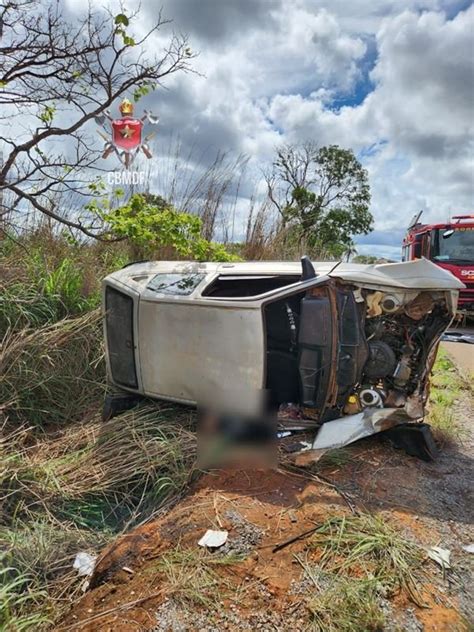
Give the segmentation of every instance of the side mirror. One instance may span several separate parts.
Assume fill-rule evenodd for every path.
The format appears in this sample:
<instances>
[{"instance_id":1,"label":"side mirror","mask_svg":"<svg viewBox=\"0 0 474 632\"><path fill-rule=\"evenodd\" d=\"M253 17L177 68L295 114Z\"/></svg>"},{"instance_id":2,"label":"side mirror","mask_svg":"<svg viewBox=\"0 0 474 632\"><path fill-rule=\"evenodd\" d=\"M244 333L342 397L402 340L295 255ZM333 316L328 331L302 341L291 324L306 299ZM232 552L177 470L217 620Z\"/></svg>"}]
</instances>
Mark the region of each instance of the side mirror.
<instances>
[{"instance_id":1,"label":"side mirror","mask_svg":"<svg viewBox=\"0 0 474 632\"><path fill-rule=\"evenodd\" d=\"M420 259L422 256L422 245L423 235L417 235L413 244L412 249L412 254L414 259Z\"/></svg>"},{"instance_id":2,"label":"side mirror","mask_svg":"<svg viewBox=\"0 0 474 632\"><path fill-rule=\"evenodd\" d=\"M445 239L449 238L450 237L454 234L454 229L448 229L442 234L442 238Z\"/></svg>"}]
</instances>

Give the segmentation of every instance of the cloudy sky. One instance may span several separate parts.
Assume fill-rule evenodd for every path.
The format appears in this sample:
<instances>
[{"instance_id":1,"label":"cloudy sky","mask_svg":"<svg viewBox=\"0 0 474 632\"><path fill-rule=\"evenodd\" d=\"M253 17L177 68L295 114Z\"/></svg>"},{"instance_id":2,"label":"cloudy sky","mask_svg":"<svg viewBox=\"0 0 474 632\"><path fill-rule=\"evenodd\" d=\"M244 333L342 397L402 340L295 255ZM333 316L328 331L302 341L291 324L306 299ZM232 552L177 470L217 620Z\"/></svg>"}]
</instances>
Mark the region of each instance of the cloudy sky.
<instances>
[{"instance_id":1,"label":"cloudy sky","mask_svg":"<svg viewBox=\"0 0 474 632\"><path fill-rule=\"evenodd\" d=\"M172 29L188 34L193 51L199 53L193 65L199 73L176 76L166 84L167 90L157 90L149 105L161 115L160 139L163 144L170 134L179 134L182 143L209 152L217 150L248 154L253 173L271 161L276 145L312 139L321 145L335 143L353 150L369 171L372 191L372 208L376 230L369 236L357 239L359 252L386 255L398 254L403 230L414 212L423 208L425 221L444 220L451 214L474 212L474 152L473 148L474 94L474 6L463 0L293 0L163 0L163 15L173 20ZM142 0L141 26L148 24L156 17L159 5L153 0ZM242 187L239 208L244 208L254 183Z\"/></svg>"}]
</instances>

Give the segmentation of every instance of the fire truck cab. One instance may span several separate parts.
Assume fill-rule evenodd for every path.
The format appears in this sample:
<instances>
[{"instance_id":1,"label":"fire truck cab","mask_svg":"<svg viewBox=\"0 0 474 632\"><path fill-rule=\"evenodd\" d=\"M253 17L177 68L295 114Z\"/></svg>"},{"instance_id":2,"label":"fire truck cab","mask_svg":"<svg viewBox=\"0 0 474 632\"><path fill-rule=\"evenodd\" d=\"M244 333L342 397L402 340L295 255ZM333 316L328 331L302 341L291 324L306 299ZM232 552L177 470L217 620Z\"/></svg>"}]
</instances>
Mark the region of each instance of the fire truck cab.
<instances>
[{"instance_id":1,"label":"fire truck cab","mask_svg":"<svg viewBox=\"0 0 474 632\"><path fill-rule=\"evenodd\" d=\"M450 272L465 285L465 289L460 291L458 309L459 313L474 316L474 215L465 215L453 216L451 222L432 224L424 224L419 221L422 213L422 210L412 218L403 242L402 261L410 261L423 258L428 259L440 267Z\"/></svg>"}]
</instances>

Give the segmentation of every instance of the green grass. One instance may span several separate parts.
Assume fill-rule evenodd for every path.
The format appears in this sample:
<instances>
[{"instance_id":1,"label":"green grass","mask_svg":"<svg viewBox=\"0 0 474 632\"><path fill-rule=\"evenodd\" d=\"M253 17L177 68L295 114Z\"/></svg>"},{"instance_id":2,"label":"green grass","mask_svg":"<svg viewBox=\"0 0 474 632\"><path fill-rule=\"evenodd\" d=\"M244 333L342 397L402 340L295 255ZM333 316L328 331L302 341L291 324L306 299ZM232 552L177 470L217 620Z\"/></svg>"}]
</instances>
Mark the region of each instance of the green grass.
<instances>
[{"instance_id":1,"label":"green grass","mask_svg":"<svg viewBox=\"0 0 474 632\"><path fill-rule=\"evenodd\" d=\"M102 423L96 416L89 422L61 432L55 439L39 443L35 446L23 446L13 433L6 437L4 455L0 472L5 511L1 513L4 523L9 515L21 516L22 508L40 508L46 505L59 517L68 519L78 526L91 527L98 525L119 528L138 514L143 516L154 510L174 494L179 494L185 485L192 470L195 456L195 435L187 429L188 417L176 417L173 422L167 420L158 407L145 406L128 412Z\"/></svg>"},{"instance_id":2,"label":"green grass","mask_svg":"<svg viewBox=\"0 0 474 632\"><path fill-rule=\"evenodd\" d=\"M65 521L60 523L51 515L31 513L28 520L15 520L13 528L5 529L0 529L0 540L5 553L5 560L9 567L14 568L19 575L28 576L32 579L30 584L43 587L70 572L76 553L81 550L101 546L110 538L110 533L78 529L72 524Z\"/></svg>"},{"instance_id":3,"label":"green grass","mask_svg":"<svg viewBox=\"0 0 474 632\"><path fill-rule=\"evenodd\" d=\"M36 611L46 596L45 591L40 589L32 590L25 590L25 587L28 583L30 579L26 574L22 576L17 574L14 569L3 565L4 559L0 558L0 563L4 567L0 569L0 630L12 632L22 632L26 630L37 630L41 627L52 622L45 613Z\"/></svg>"},{"instance_id":4,"label":"green grass","mask_svg":"<svg viewBox=\"0 0 474 632\"><path fill-rule=\"evenodd\" d=\"M324 454L318 462L318 469L323 468L336 467L338 468L343 467L352 461L353 457L350 448L336 448L328 451Z\"/></svg>"},{"instance_id":5,"label":"green grass","mask_svg":"<svg viewBox=\"0 0 474 632\"><path fill-rule=\"evenodd\" d=\"M2 564L7 571L0 578L4 585L3 590L12 594L5 617L9 622L4 629L9 630L25 629L38 630L41 624L52 623L72 599L79 596L82 581L73 569L73 562L77 553L82 550L91 551L98 551L110 541L112 534L103 530L78 529L70 522L58 520L54 515L54 507L45 507L45 511L38 510L23 512L22 519L14 517L9 525L0 527L0 547L3 552Z\"/></svg>"},{"instance_id":6,"label":"green grass","mask_svg":"<svg viewBox=\"0 0 474 632\"><path fill-rule=\"evenodd\" d=\"M195 435L188 430L193 414L179 407L143 406L104 423L99 418L105 386L101 317L98 309L91 309L99 303L101 279L110 271L122 267L127 260L126 251L111 246L72 243L62 236L42 229L21 238L19 244L7 239L0 242L0 296L0 425L2 432L0 447L0 549L3 554L2 565L9 569L0 576L0 630L38 630L49 621L55 621L67 605L79 595L82 581L72 569L73 560L79 549L98 553L111 538L150 516L182 490L193 467L195 452Z\"/></svg>"},{"instance_id":7,"label":"green grass","mask_svg":"<svg viewBox=\"0 0 474 632\"><path fill-rule=\"evenodd\" d=\"M123 266L129 259L127 251L117 243L115 246L85 242L79 243L72 241L69 235L53 233L49 227L41 226L33 232L23 235L20 240L13 241L7 237L0 242L0 267L3 273L0 279L0 338L8 331L30 327L34 328L53 323L64 318L78 316L99 306L100 302L100 280L110 272Z\"/></svg>"},{"instance_id":8,"label":"green grass","mask_svg":"<svg viewBox=\"0 0 474 632\"><path fill-rule=\"evenodd\" d=\"M42 427L49 424L66 423L84 418L85 414L96 408L104 392L105 363L103 359L101 314L97 310L76 318L67 319L37 328L26 328L7 334L0 349L0 399L2 403L1 414L17 424L23 422Z\"/></svg>"},{"instance_id":9,"label":"green grass","mask_svg":"<svg viewBox=\"0 0 474 632\"><path fill-rule=\"evenodd\" d=\"M356 516L332 517L325 521L310 540L310 548L320 551L320 564L323 569L343 577L375 580L391 595L403 589L415 603L420 604L421 598L418 589L419 574L425 555L423 550L414 542L405 538L383 518L376 515L364 514Z\"/></svg>"},{"instance_id":10,"label":"green grass","mask_svg":"<svg viewBox=\"0 0 474 632\"><path fill-rule=\"evenodd\" d=\"M449 356L444 349L440 348L433 368L431 382L432 390L437 391L442 391L446 402L452 403L459 395L460 391L467 387L464 380L459 374Z\"/></svg>"},{"instance_id":11,"label":"green grass","mask_svg":"<svg viewBox=\"0 0 474 632\"><path fill-rule=\"evenodd\" d=\"M97 287L89 296L84 295L83 291L84 281L82 272L71 258L65 257L54 270L49 271L41 281L42 288L42 292L55 306L58 313L64 312L64 315L79 313L98 307L100 303L100 294Z\"/></svg>"},{"instance_id":12,"label":"green grass","mask_svg":"<svg viewBox=\"0 0 474 632\"><path fill-rule=\"evenodd\" d=\"M122 505L112 502L105 495L89 495L85 494L81 497L76 499L71 499L65 498L58 501L55 509L55 513L60 521L68 521L77 528L90 530L94 532L106 532L108 529L112 535L117 529L119 525L125 524L133 512L133 508L129 505L122 506Z\"/></svg>"},{"instance_id":13,"label":"green grass","mask_svg":"<svg viewBox=\"0 0 474 632\"><path fill-rule=\"evenodd\" d=\"M432 373L427 421L432 427L436 440L444 446L458 443L463 437L463 431L458 419L458 414L454 407L457 401L463 398L469 399L472 395L471 387L461 376L447 354L443 349L439 349L437 358Z\"/></svg>"},{"instance_id":14,"label":"green grass","mask_svg":"<svg viewBox=\"0 0 474 632\"><path fill-rule=\"evenodd\" d=\"M319 632L380 632L385 629L385 615L381 607L381 586L375 578L359 578L349 577L325 570L323 566L312 563L307 555L295 555L295 559L303 569L303 577L311 582L314 589L307 590L306 606L310 614L310 620L309 629Z\"/></svg>"},{"instance_id":15,"label":"green grass","mask_svg":"<svg viewBox=\"0 0 474 632\"><path fill-rule=\"evenodd\" d=\"M308 601L307 605L311 619L310 627L318 632L381 632L385 629L386 617L380 606L380 597L377 591L376 583L372 581L351 579L333 576L325 576L326 584L320 592Z\"/></svg>"},{"instance_id":16,"label":"green grass","mask_svg":"<svg viewBox=\"0 0 474 632\"><path fill-rule=\"evenodd\" d=\"M195 606L204 606L210 609L225 596L229 593L230 583L222 574L216 572L216 568L235 564L242 561L242 557L234 555L215 556L199 547L184 549L178 547L163 554L157 566L157 571L165 576L163 586L167 593L180 603Z\"/></svg>"},{"instance_id":17,"label":"green grass","mask_svg":"<svg viewBox=\"0 0 474 632\"><path fill-rule=\"evenodd\" d=\"M105 423L95 417L89 422L66 428L53 439L45 437L32 446L28 440L29 432L14 431L5 437L0 473L0 548L4 553L4 564L12 568L8 580L23 579L16 587L20 597L11 600L7 616L22 618L28 614L28 601L22 598L29 594L36 594L37 610L55 621L70 600L80 595L80 580L72 567L75 554L81 550L98 553L116 535L149 517L182 491L192 470L195 456L195 435L187 429L188 418L177 408L174 422L170 420L171 410L167 409L161 417L159 407L145 406L123 414Z\"/></svg>"}]
</instances>

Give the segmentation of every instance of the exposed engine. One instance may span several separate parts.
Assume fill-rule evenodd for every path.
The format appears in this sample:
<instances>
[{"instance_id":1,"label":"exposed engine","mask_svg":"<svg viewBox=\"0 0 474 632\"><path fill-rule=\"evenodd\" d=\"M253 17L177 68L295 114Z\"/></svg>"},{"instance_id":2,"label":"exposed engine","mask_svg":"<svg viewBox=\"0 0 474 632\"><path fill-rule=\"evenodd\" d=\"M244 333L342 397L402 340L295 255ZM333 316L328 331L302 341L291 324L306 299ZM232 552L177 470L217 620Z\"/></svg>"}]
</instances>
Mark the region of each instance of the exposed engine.
<instances>
[{"instance_id":1,"label":"exposed engine","mask_svg":"<svg viewBox=\"0 0 474 632\"><path fill-rule=\"evenodd\" d=\"M376 379L388 377L394 372L397 362L395 352L389 344L381 339L374 339L368 343L369 351L369 358L364 367L364 374L369 379Z\"/></svg>"},{"instance_id":2,"label":"exposed engine","mask_svg":"<svg viewBox=\"0 0 474 632\"><path fill-rule=\"evenodd\" d=\"M347 399L344 411L346 414L365 407L401 407L405 405L409 397L416 393L421 408L425 401L425 387L427 375L430 369L428 358L440 334L445 329L451 317L446 306L446 299L443 293L430 292L387 294L377 291L372 292L365 290L359 297L363 296L366 309L364 330L368 347L368 358L363 366L360 381Z\"/></svg>"}]
</instances>

